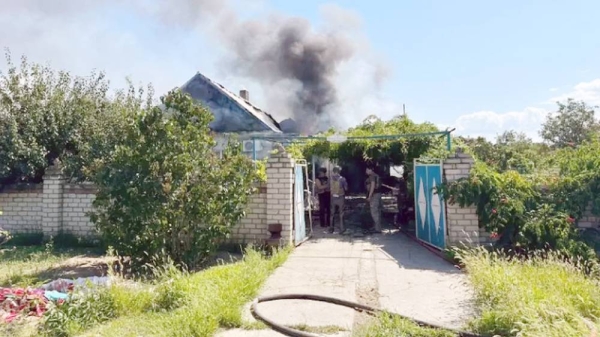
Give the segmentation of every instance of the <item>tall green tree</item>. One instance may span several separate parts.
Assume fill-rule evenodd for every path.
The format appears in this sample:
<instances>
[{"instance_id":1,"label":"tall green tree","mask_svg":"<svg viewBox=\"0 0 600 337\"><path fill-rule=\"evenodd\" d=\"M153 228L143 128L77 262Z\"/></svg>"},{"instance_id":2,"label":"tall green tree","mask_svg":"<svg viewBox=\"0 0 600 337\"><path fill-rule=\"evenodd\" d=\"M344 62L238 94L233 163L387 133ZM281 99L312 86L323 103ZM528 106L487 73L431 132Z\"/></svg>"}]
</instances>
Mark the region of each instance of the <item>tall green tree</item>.
<instances>
[{"instance_id":1,"label":"tall green tree","mask_svg":"<svg viewBox=\"0 0 600 337\"><path fill-rule=\"evenodd\" d=\"M535 169L546 165L548 149L546 145L540 143L536 143L525 134L513 130L509 130L497 136L494 142L489 141L482 137L474 138L460 138L459 142L465 144L470 150L474 157L490 166L499 172L514 170L524 173L532 173Z\"/></svg>"},{"instance_id":2,"label":"tall green tree","mask_svg":"<svg viewBox=\"0 0 600 337\"><path fill-rule=\"evenodd\" d=\"M568 146L578 145L592 138L594 134L599 131L599 124L595 117L595 107L589 106L585 102L568 99L566 103L558 102L558 111L554 114L549 114L540 132L541 137L547 142L554 146L561 148Z\"/></svg>"},{"instance_id":3,"label":"tall green tree","mask_svg":"<svg viewBox=\"0 0 600 337\"><path fill-rule=\"evenodd\" d=\"M77 77L63 71L54 71L50 67L29 63L24 56L19 66L12 63L11 54L6 53L7 71L0 73L0 185L18 182L40 182L46 168L58 159L64 163L65 172L68 176L80 180L86 180L85 170L94 159L105 155L112 150L119 141L124 128L126 115L138 110L145 102L142 98L144 92L130 87L128 91L118 91L113 94L109 92L109 83L103 73L93 73L87 77Z\"/></svg>"}]
</instances>

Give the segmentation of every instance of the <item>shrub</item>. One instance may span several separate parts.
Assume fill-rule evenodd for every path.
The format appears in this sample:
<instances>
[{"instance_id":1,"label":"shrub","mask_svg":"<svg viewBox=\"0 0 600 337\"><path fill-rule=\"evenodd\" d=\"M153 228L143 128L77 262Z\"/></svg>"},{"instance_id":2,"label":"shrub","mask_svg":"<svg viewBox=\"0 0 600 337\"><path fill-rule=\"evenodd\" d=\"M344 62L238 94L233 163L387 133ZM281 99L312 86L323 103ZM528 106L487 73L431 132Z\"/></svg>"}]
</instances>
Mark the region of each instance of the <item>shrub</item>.
<instances>
[{"instance_id":1,"label":"shrub","mask_svg":"<svg viewBox=\"0 0 600 337\"><path fill-rule=\"evenodd\" d=\"M66 337L71 336L116 317L117 312L114 298L111 294L109 289L96 289L85 294L53 307L49 312L45 319L42 327L45 335L51 337Z\"/></svg>"},{"instance_id":2,"label":"shrub","mask_svg":"<svg viewBox=\"0 0 600 337\"><path fill-rule=\"evenodd\" d=\"M195 104L190 97L179 91L173 91L161 100L165 106L142 110L128 120L129 127L123 135L122 143L108 156L95 162L93 172L98 191L94 204L95 208L91 218L97 226L106 244L113 247L121 255L131 257L134 267L153 262L151 257L164 253L177 264L194 268L205 259L230 232L243 216L256 176L256 170L252 162L241 153L241 147L231 144L220 159L212 150L215 144L208 127L213 115L205 108Z\"/></svg>"},{"instance_id":3,"label":"shrub","mask_svg":"<svg viewBox=\"0 0 600 337\"><path fill-rule=\"evenodd\" d=\"M483 163L476 163L469 177L446 185L441 188L450 203L457 203L462 207L468 207L473 205L477 208L480 224L489 232L500 237L498 244L505 247L516 247L527 250L550 249L558 250L568 256L579 256L587 259L595 256L590 247L581 241L573 225L576 219L563 209L564 204L558 204L553 201L552 193L544 192L541 184L535 177L522 175L515 171L498 172Z\"/></svg>"},{"instance_id":4,"label":"shrub","mask_svg":"<svg viewBox=\"0 0 600 337\"><path fill-rule=\"evenodd\" d=\"M553 206L546 204L542 204L538 208L527 213L525 220L517 238L517 243L529 249L545 249L549 248L554 249L568 256L577 256L588 260L595 257L596 255L592 248L583 242L573 227L574 219L567 214L556 210Z\"/></svg>"},{"instance_id":5,"label":"shrub","mask_svg":"<svg viewBox=\"0 0 600 337\"><path fill-rule=\"evenodd\" d=\"M456 203L463 207L476 206L480 222L488 232L503 234L511 236L510 241L514 242L519 231L524 226L527 211L533 208L540 196L533 183L514 171L499 173L482 163L477 163L469 177L441 187L442 192L450 203Z\"/></svg>"}]
</instances>

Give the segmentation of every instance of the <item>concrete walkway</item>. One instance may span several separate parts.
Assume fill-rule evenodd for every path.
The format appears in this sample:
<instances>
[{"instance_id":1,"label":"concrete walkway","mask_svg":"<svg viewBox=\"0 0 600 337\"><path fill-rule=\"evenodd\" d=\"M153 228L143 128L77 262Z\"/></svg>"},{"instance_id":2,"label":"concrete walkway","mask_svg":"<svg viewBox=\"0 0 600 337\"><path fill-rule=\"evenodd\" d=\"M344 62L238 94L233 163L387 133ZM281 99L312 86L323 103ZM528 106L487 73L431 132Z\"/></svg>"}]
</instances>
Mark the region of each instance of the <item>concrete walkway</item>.
<instances>
[{"instance_id":1,"label":"concrete walkway","mask_svg":"<svg viewBox=\"0 0 600 337\"><path fill-rule=\"evenodd\" d=\"M379 235L361 238L353 238L316 233L314 237L296 249L283 266L270 277L263 288L261 295L303 293L330 296L383 308L410 317L450 327L459 328L471 317L472 293L467 285L465 276L453 266L397 231L392 231ZM312 328L325 327L338 333L330 336L350 336L353 328L362 322L363 316L350 309L318 302L302 301L280 301L260 304L261 312L278 323L293 327L308 326ZM266 337L283 335L267 330L231 330L219 333L219 337ZM248 321L254 321L247 309L245 315Z\"/></svg>"}]
</instances>

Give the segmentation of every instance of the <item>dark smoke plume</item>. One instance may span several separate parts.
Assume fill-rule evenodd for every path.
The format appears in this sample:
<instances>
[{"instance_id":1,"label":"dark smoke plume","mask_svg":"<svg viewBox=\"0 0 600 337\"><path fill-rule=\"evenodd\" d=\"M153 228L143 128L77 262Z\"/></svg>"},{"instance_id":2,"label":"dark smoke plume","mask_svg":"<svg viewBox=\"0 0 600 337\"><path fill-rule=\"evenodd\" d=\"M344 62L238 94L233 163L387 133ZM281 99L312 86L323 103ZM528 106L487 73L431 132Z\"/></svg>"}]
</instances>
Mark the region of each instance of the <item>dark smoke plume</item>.
<instances>
[{"instance_id":1,"label":"dark smoke plume","mask_svg":"<svg viewBox=\"0 0 600 337\"><path fill-rule=\"evenodd\" d=\"M279 15L273 15L263 20L242 20L232 8L230 2L223 0L169 0L158 11L165 22L191 28L210 28L209 32L225 46L228 54L220 66L227 70L229 74L252 79L260 83L264 90L272 113L279 117L287 115L295 120L302 131L314 131L336 125L335 119L328 115L329 109L337 104L339 99L334 81L337 75L340 64L355 57L356 47L344 30L337 27L328 30L316 31L306 19ZM330 14L347 23L354 21L336 8L330 8Z\"/></svg>"}]
</instances>

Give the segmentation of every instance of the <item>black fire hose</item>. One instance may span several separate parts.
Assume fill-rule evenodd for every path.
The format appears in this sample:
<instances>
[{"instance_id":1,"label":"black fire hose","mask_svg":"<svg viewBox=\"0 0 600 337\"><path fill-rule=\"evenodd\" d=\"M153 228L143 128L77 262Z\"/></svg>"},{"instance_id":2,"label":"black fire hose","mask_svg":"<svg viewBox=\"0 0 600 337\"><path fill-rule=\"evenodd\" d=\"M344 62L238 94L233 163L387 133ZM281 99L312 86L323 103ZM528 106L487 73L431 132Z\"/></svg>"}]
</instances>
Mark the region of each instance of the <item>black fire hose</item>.
<instances>
[{"instance_id":1,"label":"black fire hose","mask_svg":"<svg viewBox=\"0 0 600 337\"><path fill-rule=\"evenodd\" d=\"M325 296L302 294L285 294L283 295L277 295L261 297L254 300L251 307L252 315L258 320L263 322L273 330L290 337L319 337L321 336L293 329L276 323L262 315L257 308L259 303L269 302L283 300L306 300L322 302L348 307L361 312L367 312L375 314L386 314L399 317L412 322L420 326L435 329L448 331L454 333L459 337L488 337L468 332L458 331L433 324L421 321L394 313L392 313L366 305Z\"/></svg>"}]
</instances>

